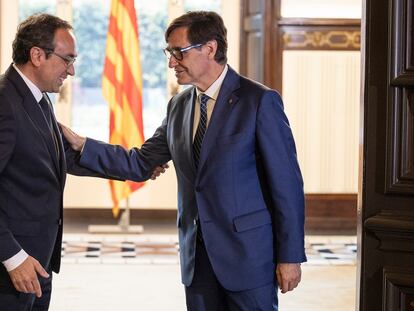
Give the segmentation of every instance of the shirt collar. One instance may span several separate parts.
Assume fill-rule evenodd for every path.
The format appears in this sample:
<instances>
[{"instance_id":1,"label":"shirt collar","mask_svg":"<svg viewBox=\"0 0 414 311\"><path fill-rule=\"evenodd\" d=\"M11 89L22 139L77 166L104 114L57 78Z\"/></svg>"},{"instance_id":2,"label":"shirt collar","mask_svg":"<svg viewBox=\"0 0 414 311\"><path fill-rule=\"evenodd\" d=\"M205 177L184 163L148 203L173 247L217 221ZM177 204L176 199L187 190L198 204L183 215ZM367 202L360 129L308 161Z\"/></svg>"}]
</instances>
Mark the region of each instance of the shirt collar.
<instances>
[{"instance_id":1,"label":"shirt collar","mask_svg":"<svg viewBox=\"0 0 414 311\"><path fill-rule=\"evenodd\" d=\"M227 73L228 69L228 65L226 64L221 74L205 92L202 92L196 88L196 93L198 97L201 93L208 95L211 99L216 100L217 100L218 94L220 90L222 84Z\"/></svg>"},{"instance_id":2,"label":"shirt collar","mask_svg":"<svg viewBox=\"0 0 414 311\"><path fill-rule=\"evenodd\" d=\"M35 98L37 102L40 102L41 98L42 100L43 95L39 88L26 76L21 72L15 64L13 64L13 67L22 78L28 87Z\"/></svg>"}]
</instances>

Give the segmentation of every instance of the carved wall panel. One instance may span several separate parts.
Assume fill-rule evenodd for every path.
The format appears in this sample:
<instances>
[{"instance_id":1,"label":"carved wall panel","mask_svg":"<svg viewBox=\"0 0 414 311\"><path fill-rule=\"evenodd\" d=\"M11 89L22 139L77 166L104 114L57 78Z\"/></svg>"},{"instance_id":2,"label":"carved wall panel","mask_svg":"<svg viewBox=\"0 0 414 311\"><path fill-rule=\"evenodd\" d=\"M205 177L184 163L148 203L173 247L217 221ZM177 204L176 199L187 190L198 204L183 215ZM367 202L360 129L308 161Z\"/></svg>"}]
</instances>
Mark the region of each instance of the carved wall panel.
<instances>
[{"instance_id":1,"label":"carved wall panel","mask_svg":"<svg viewBox=\"0 0 414 311\"><path fill-rule=\"evenodd\" d=\"M414 33L412 28L413 24L414 9L412 0L396 0L392 2L393 6L389 33L392 35L391 41L390 64L390 95L388 98L389 119L387 123L389 128L387 140L388 151L387 156L386 181L386 192L393 193L410 194L414 194L414 101L414 63L413 46L414 42L413 37Z\"/></svg>"},{"instance_id":2,"label":"carved wall panel","mask_svg":"<svg viewBox=\"0 0 414 311\"><path fill-rule=\"evenodd\" d=\"M384 289L383 302L383 311L414 311L414 271L412 270L397 268L388 267L383 270Z\"/></svg>"}]
</instances>

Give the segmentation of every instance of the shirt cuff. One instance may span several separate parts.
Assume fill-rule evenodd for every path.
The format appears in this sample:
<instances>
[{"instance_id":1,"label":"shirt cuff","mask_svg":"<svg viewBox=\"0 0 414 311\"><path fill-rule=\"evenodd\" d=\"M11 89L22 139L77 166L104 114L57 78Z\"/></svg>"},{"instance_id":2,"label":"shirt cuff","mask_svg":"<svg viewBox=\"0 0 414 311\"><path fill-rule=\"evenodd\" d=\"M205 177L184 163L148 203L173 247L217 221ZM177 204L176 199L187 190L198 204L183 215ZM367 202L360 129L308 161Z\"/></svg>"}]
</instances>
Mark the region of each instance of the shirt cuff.
<instances>
[{"instance_id":1,"label":"shirt cuff","mask_svg":"<svg viewBox=\"0 0 414 311\"><path fill-rule=\"evenodd\" d=\"M17 254L10 258L2 262L8 272L12 271L13 270L23 263L28 257L28 255L22 248Z\"/></svg>"},{"instance_id":2,"label":"shirt cuff","mask_svg":"<svg viewBox=\"0 0 414 311\"><path fill-rule=\"evenodd\" d=\"M85 141L83 145L82 146L80 153L80 155L82 155L86 144L86 138Z\"/></svg>"}]
</instances>

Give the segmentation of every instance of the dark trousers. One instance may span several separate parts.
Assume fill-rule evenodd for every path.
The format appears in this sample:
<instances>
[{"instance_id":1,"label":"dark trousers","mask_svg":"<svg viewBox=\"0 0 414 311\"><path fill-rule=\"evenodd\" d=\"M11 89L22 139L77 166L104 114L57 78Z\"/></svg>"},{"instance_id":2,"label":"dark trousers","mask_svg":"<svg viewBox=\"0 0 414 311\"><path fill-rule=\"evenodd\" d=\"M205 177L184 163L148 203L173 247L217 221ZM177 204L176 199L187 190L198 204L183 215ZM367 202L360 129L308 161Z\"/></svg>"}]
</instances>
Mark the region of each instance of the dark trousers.
<instances>
[{"instance_id":1,"label":"dark trousers","mask_svg":"<svg viewBox=\"0 0 414 311\"><path fill-rule=\"evenodd\" d=\"M201 239L197 241L195 263L194 277L191 286L185 287L187 311L278 311L277 290L275 284L270 284L249 290L236 292L229 291L222 287L218 281L215 275L208 257L204 244Z\"/></svg>"},{"instance_id":2,"label":"dark trousers","mask_svg":"<svg viewBox=\"0 0 414 311\"><path fill-rule=\"evenodd\" d=\"M48 311L51 297L52 285L52 273L48 272L50 276L48 279L46 279L39 277L39 281L42 289L42 298L37 298L34 294L30 294L22 293L18 292L13 288L6 289L0 288L0 311Z\"/></svg>"}]
</instances>

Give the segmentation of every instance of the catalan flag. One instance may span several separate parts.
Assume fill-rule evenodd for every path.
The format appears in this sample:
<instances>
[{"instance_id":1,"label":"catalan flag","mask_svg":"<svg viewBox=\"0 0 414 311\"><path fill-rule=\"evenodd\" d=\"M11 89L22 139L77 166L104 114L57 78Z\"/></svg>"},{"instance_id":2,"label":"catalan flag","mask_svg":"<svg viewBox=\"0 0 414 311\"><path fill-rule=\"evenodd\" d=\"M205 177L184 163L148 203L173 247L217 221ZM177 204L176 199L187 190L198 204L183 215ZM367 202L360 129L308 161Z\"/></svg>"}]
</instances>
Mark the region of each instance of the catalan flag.
<instances>
[{"instance_id":1,"label":"catalan flag","mask_svg":"<svg viewBox=\"0 0 414 311\"><path fill-rule=\"evenodd\" d=\"M106 53L102 85L104 98L108 101L110 113L110 134L109 143L121 145L129 149L134 146L140 146L144 143L142 112L142 81L139 40L136 12L134 6L134 0L112 0L106 48ZM116 218L119 213L119 202L127 197L144 184L142 183L110 181L110 185L113 204L113 214Z\"/></svg>"}]
</instances>

